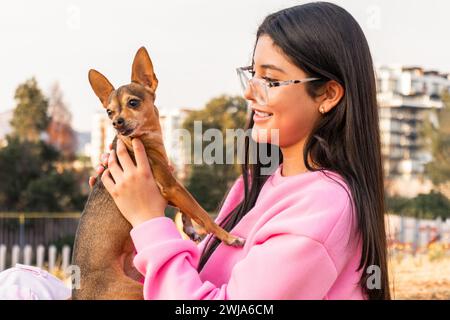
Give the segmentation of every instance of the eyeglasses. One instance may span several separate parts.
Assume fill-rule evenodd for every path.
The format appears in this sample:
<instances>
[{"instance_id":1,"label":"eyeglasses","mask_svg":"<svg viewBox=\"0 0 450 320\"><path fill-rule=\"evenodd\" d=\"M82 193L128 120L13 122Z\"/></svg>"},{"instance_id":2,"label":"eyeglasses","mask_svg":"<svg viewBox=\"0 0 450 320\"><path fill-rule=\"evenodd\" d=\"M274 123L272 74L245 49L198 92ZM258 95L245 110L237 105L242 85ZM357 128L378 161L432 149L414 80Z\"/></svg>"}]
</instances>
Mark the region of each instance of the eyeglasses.
<instances>
[{"instance_id":1,"label":"eyeglasses","mask_svg":"<svg viewBox=\"0 0 450 320\"><path fill-rule=\"evenodd\" d=\"M264 106L268 104L269 96L269 88L283 86L293 84L297 84L320 80L320 78L307 78L300 80L273 81L262 78L255 78L254 75L255 73L252 66L248 66L246 67L241 67L236 69L242 88L244 95L248 88L250 88L257 103Z\"/></svg>"}]
</instances>

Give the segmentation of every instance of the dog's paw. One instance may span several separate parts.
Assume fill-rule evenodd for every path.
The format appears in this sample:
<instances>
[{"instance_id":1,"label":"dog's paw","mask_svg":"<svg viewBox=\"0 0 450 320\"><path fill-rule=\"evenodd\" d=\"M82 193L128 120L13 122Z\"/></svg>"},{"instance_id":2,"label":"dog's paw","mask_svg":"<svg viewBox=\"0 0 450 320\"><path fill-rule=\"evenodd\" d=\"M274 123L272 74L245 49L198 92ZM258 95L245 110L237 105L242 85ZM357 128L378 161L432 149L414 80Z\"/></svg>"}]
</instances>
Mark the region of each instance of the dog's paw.
<instances>
[{"instance_id":1,"label":"dog's paw","mask_svg":"<svg viewBox=\"0 0 450 320\"><path fill-rule=\"evenodd\" d=\"M202 239L199 234L195 231L195 229L192 225L188 226L185 225L183 229L183 232L192 240L196 242L200 242Z\"/></svg>"},{"instance_id":2,"label":"dog's paw","mask_svg":"<svg viewBox=\"0 0 450 320\"><path fill-rule=\"evenodd\" d=\"M230 246L237 247L243 247L245 243L245 239L238 237L234 237L234 238L229 244Z\"/></svg>"}]
</instances>

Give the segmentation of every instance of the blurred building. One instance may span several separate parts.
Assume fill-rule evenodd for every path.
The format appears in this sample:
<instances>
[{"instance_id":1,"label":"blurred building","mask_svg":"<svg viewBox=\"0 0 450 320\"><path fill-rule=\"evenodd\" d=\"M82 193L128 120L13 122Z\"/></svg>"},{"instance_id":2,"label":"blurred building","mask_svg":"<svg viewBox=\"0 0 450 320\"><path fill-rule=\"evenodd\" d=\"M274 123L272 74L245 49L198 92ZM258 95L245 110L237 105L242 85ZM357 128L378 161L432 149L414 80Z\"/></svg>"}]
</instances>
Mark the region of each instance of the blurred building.
<instances>
[{"instance_id":1,"label":"blurred building","mask_svg":"<svg viewBox=\"0 0 450 320\"><path fill-rule=\"evenodd\" d=\"M191 111L188 109L181 109L177 110L171 111L160 110L160 121L163 137L164 144L170 161L175 168L175 173L178 179L184 181L188 175L188 165L190 162L190 149L188 149L191 141L183 140L182 126L184 121Z\"/></svg>"},{"instance_id":2,"label":"blurred building","mask_svg":"<svg viewBox=\"0 0 450 320\"><path fill-rule=\"evenodd\" d=\"M189 150L186 149L180 134L183 122L190 111L187 109L179 109L181 110L170 111L160 110L160 121L163 137L164 144L169 158L172 164L175 168L175 173L178 179L183 181L187 175L187 169ZM105 113L98 113L94 115L92 127L90 149L91 162L94 167L99 164L101 154L109 150L109 145L113 140L115 136L115 131L112 126L111 121Z\"/></svg>"},{"instance_id":3,"label":"blurred building","mask_svg":"<svg viewBox=\"0 0 450 320\"><path fill-rule=\"evenodd\" d=\"M424 143L420 133L424 119L427 118L438 125L436 110L443 108L441 93L450 91L450 75L439 73L435 71L426 71L419 67L382 66L377 68L377 94L379 106L380 125L383 159L388 193L411 197L421 193L428 193L432 187L431 182L423 177L424 165L432 159L430 152L424 148Z\"/></svg>"},{"instance_id":4,"label":"blurred building","mask_svg":"<svg viewBox=\"0 0 450 320\"><path fill-rule=\"evenodd\" d=\"M92 165L95 168L100 162L100 158L101 154L109 151L109 144L112 143L116 133L112 126L111 121L108 117L105 112L100 113L95 113L92 119L91 144L90 142L90 154Z\"/></svg>"},{"instance_id":5,"label":"blurred building","mask_svg":"<svg viewBox=\"0 0 450 320\"><path fill-rule=\"evenodd\" d=\"M91 147L91 132L88 132L76 131L77 137L77 149L76 151L77 155L84 156L90 156L91 152L90 153Z\"/></svg>"}]
</instances>

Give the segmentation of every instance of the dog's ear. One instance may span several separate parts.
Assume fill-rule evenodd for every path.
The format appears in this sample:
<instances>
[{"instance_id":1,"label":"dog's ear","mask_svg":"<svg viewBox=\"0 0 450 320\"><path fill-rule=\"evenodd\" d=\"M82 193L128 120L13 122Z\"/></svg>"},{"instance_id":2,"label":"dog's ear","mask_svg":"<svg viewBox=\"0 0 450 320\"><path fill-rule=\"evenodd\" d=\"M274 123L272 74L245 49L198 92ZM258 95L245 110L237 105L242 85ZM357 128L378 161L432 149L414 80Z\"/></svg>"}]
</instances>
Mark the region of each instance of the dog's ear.
<instances>
[{"instance_id":1,"label":"dog's ear","mask_svg":"<svg viewBox=\"0 0 450 320\"><path fill-rule=\"evenodd\" d=\"M153 93L155 92L158 84L158 81L155 74L154 75L153 65L148 53L145 47L141 47L137 52L133 62L132 68L132 72L131 81L142 85L149 88Z\"/></svg>"},{"instance_id":2,"label":"dog's ear","mask_svg":"<svg viewBox=\"0 0 450 320\"><path fill-rule=\"evenodd\" d=\"M106 107L108 103L108 99L112 91L114 91L114 88L107 78L99 72L95 70L91 69L89 72L88 77L89 77L89 81L93 90L97 96L100 100L104 107Z\"/></svg>"}]
</instances>

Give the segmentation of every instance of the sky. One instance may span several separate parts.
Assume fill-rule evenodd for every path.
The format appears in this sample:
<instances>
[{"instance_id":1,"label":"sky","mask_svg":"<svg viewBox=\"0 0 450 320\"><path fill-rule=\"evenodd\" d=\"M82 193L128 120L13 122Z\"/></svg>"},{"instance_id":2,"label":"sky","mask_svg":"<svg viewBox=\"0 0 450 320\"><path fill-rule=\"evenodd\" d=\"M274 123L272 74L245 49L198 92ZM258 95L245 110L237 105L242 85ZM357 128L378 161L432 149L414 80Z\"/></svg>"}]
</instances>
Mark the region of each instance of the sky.
<instances>
[{"instance_id":1,"label":"sky","mask_svg":"<svg viewBox=\"0 0 450 320\"><path fill-rule=\"evenodd\" d=\"M73 126L78 131L90 131L92 122L92 115L96 112L102 112L102 107L90 87L87 77L88 70L94 68L103 73L116 87L130 82L132 60L138 48L144 46L149 50L159 82L156 103L160 110L174 111L180 108L201 108L213 97L223 94L241 94L235 68L249 64L257 28L266 15L284 8L308 2L288 0L188 0L132 0L122 1L14 0L3 4L0 16L0 114L15 107L14 91L19 84L34 76L45 94L49 93L51 87L55 82L59 82L65 101L73 115ZM450 30L450 0L341 0L333 2L343 7L353 15L362 27L368 40L375 63L388 64L417 65L443 72L450 73L450 41L448 37Z\"/></svg>"}]
</instances>

